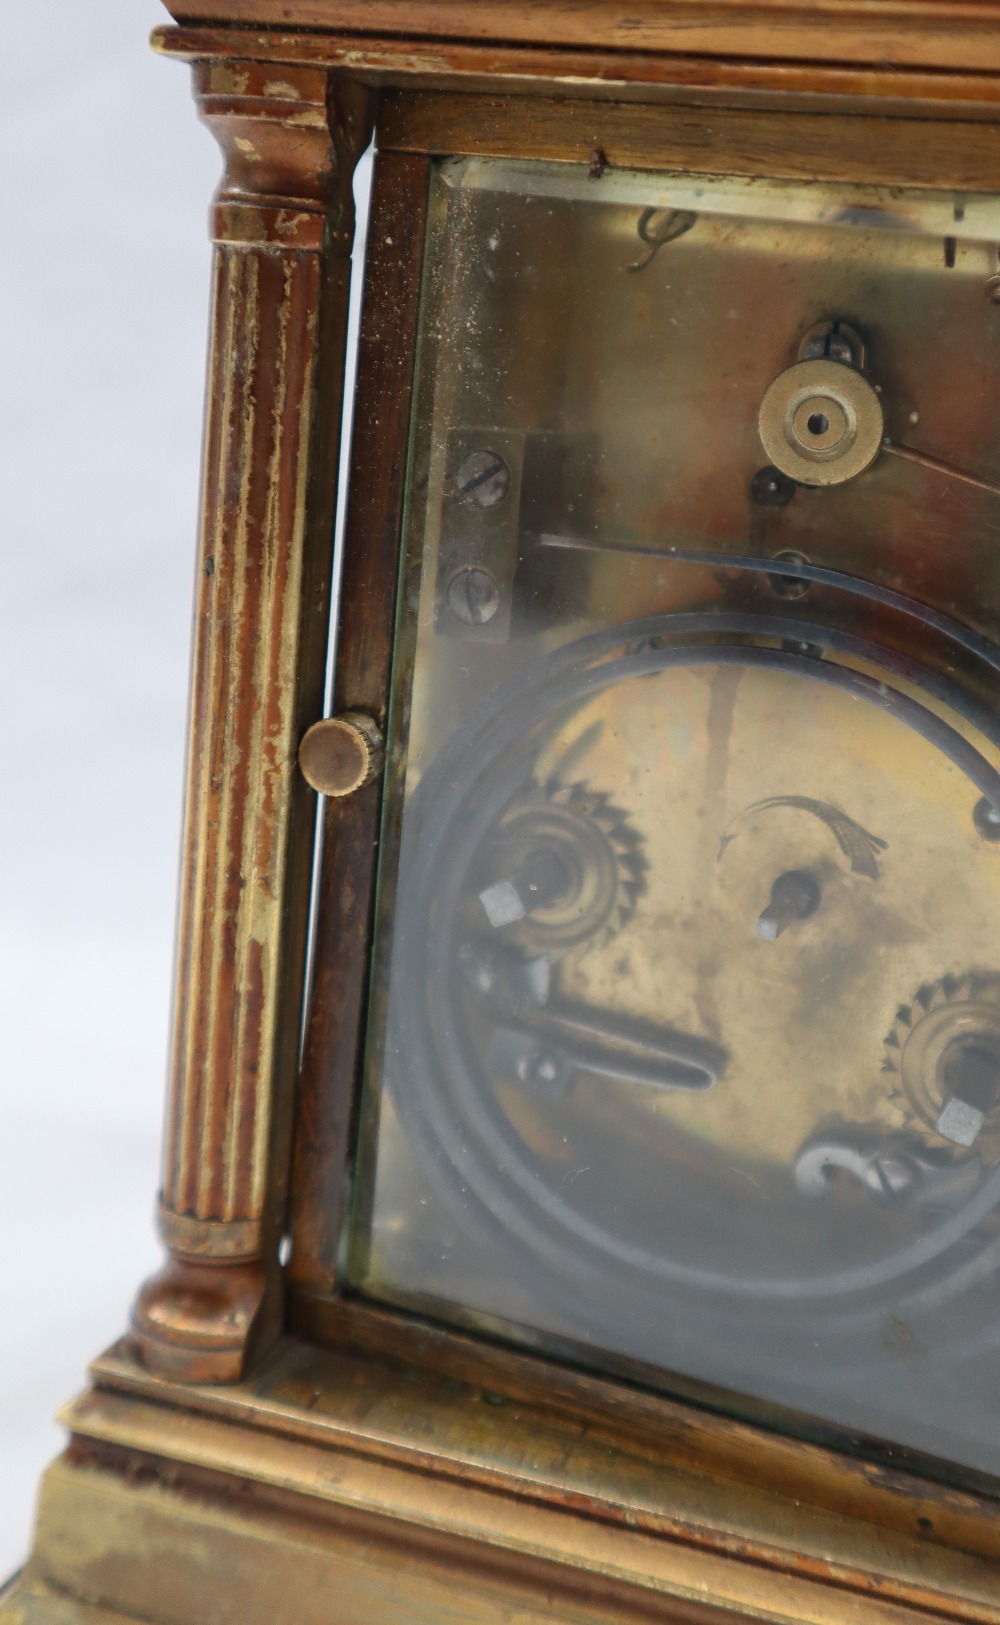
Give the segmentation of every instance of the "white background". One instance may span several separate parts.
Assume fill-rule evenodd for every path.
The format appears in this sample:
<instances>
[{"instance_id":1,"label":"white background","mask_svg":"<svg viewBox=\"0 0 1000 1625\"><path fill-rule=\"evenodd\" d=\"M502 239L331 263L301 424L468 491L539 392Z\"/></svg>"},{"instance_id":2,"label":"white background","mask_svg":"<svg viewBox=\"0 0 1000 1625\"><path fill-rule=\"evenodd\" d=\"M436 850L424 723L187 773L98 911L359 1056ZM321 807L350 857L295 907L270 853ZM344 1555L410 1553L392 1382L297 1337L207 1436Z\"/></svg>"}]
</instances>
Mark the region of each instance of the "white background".
<instances>
[{"instance_id":1,"label":"white background","mask_svg":"<svg viewBox=\"0 0 1000 1625\"><path fill-rule=\"evenodd\" d=\"M186 67L151 55L147 31L166 18L154 0L30 0L7 8L0 80L3 222L0 238L0 618L2 785L0 793L0 1580L25 1556L38 1476L63 1442L52 1412L83 1385L87 1361L121 1333L135 1286L159 1258L152 1225L163 1095L208 288L207 206L221 167L217 147L195 116Z\"/></svg>"}]
</instances>

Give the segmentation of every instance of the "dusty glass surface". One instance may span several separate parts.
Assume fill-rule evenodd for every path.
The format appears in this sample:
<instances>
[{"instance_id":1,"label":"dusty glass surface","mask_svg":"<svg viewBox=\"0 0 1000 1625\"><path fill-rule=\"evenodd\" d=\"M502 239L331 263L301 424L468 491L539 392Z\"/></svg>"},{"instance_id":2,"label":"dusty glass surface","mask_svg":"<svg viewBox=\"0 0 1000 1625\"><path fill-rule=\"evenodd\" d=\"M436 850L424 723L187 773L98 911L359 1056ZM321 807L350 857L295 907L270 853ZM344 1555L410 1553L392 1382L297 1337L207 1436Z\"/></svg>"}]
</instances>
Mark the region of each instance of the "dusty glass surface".
<instances>
[{"instance_id":1,"label":"dusty glass surface","mask_svg":"<svg viewBox=\"0 0 1000 1625\"><path fill-rule=\"evenodd\" d=\"M353 1281L369 1294L613 1366L624 1359L991 1472L1000 1471L1000 728L1000 446L994 408L1000 398L999 205L991 198L580 172L574 166L445 162L435 178L422 319L359 1171L349 1257Z\"/></svg>"}]
</instances>

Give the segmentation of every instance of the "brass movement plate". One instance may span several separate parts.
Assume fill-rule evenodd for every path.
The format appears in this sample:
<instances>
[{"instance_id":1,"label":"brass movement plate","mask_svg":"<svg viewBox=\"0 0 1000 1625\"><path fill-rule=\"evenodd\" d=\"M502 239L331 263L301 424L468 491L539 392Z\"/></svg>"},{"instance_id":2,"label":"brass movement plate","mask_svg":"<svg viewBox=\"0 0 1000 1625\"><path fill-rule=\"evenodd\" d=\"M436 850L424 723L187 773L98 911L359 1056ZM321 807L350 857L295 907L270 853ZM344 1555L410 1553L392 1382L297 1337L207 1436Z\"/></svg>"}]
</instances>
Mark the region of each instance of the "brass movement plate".
<instances>
[{"instance_id":1,"label":"brass movement plate","mask_svg":"<svg viewBox=\"0 0 1000 1625\"><path fill-rule=\"evenodd\" d=\"M354 1282L369 1293L597 1363L630 1359L786 1407L991 1472L1000 1467L990 1399L1000 1317L994 1291L1000 1245L1000 900L998 674L1000 468L990 405L1000 391L1000 312L990 296L1000 221L995 198L685 176L592 175L571 166L484 160L442 162L433 195L415 419L359 1187L351 1252ZM817 458L789 470L762 429L761 410L776 389ZM836 482L820 483L843 439L850 450Z\"/></svg>"}]
</instances>

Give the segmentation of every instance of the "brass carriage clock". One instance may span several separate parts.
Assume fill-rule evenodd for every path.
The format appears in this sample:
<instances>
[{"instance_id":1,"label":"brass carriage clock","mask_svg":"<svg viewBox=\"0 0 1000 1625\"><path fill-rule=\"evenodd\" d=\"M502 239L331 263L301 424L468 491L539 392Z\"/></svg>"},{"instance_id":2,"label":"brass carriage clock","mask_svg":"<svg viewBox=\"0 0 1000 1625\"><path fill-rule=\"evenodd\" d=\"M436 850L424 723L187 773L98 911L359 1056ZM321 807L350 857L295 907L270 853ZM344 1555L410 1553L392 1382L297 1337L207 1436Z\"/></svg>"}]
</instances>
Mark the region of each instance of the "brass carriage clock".
<instances>
[{"instance_id":1,"label":"brass carriage clock","mask_svg":"<svg viewBox=\"0 0 1000 1625\"><path fill-rule=\"evenodd\" d=\"M1000 5L991 0L600 0L176 0L158 49L193 63L197 100L226 157L213 215L216 261L169 1122L159 1212L168 1263L139 1293L130 1336L95 1363L92 1388L65 1413L71 1444L43 1483L35 1551L0 1620L52 1624L609 1625L623 1621L1000 1622ZM323 719L356 162L376 142L331 715Z\"/></svg>"}]
</instances>

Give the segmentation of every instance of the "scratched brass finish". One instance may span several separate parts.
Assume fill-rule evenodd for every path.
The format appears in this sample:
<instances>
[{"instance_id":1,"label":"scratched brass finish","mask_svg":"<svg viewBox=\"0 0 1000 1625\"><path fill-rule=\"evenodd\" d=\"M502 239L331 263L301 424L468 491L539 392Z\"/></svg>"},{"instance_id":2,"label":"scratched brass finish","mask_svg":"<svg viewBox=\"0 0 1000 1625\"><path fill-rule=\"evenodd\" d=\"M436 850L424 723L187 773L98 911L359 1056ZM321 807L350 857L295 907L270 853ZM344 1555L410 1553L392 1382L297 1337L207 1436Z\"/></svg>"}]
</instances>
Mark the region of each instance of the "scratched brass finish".
<instances>
[{"instance_id":1,"label":"scratched brass finish","mask_svg":"<svg viewBox=\"0 0 1000 1625\"><path fill-rule=\"evenodd\" d=\"M364 94L350 88L329 103L326 74L306 68L275 79L264 70L203 63L195 78L200 111L220 142L228 162L212 215L215 255L210 378L194 645L170 1096L160 1213L170 1261L139 1295L134 1314L135 1336L150 1361L176 1374L231 1380L239 1375L254 1344L276 1335L280 1323L277 1247L298 1036L285 1013L301 986L306 937L313 800L295 766L299 738L321 705L331 562L328 540L336 472L339 394L333 358L343 353L352 218L350 170L367 138ZM320 339L325 341L332 388L318 386Z\"/></svg>"},{"instance_id":2,"label":"scratched brass finish","mask_svg":"<svg viewBox=\"0 0 1000 1625\"><path fill-rule=\"evenodd\" d=\"M222 20L299 29L363 31L358 44L363 54L368 34L399 36L391 42L397 63L415 46L433 41L432 63L439 72L447 41L482 45L484 74L507 73L516 91L515 62L496 63L496 47L517 45L530 63L533 48L586 49L613 81L618 56L638 58L649 70L659 57L689 52L707 59L780 62L787 78L788 68L807 63L814 81L821 73L820 63L853 64L884 72L909 67L994 71L1000 63L997 50L998 9L993 0L959 4L943 0L897 0L874 11L861 0L847 0L835 10L772 0L647 0L635 5L610 0L546 0L528 6L515 0L471 8L462 0L172 0L168 10L181 21ZM568 77L571 85L594 71L593 61ZM418 55L410 71L424 66Z\"/></svg>"},{"instance_id":3,"label":"scratched brass finish","mask_svg":"<svg viewBox=\"0 0 1000 1625\"><path fill-rule=\"evenodd\" d=\"M537 1625L620 1625L621 1620L706 1625L749 1617L823 1625L900 1625L919 1618L997 1625L995 1508L973 1494L923 1485L888 1466L877 1478L858 1463L841 1464L814 1447L795 1446L801 1470L781 1493L765 1478L751 1429L689 1414L669 1401L645 1397L641 1427L629 1427L612 1384L552 1377L542 1361L514 1358L516 1394L492 1388L472 1345L459 1352L466 1369L423 1370L404 1327L393 1339L405 1367L368 1346L323 1352L291 1338L237 1388L176 1386L145 1371L124 1349L112 1350L94 1370L98 1386L63 1412L73 1444L42 1485L37 1553L22 1594L31 1621L86 1622L88 1611L55 1613L57 1600L85 1596L89 1607L166 1624L231 1620L260 1625L290 1616L309 1625L334 1618L355 1625L373 1616L383 1625L438 1625L448 1620L498 1625L512 1617ZM710 1434L732 1453L733 1472L713 1469ZM0 1603L3 1624L19 1619L16 1599ZM822 1482L836 1505L822 1506L815 1491Z\"/></svg>"},{"instance_id":4,"label":"scratched brass finish","mask_svg":"<svg viewBox=\"0 0 1000 1625\"><path fill-rule=\"evenodd\" d=\"M990 561L1000 528L999 466L987 403L1000 388L1000 325L985 294L1000 226L996 200L691 178L591 177L537 165L472 160L438 167L428 267L406 579L397 674L386 833L363 1147L369 1170L355 1213L353 1280L368 1293L481 1326L683 1375L996 1473L1000 1448L987 1426L1000 1324L994 1297L1000 1187L1000 864L984 813L1000 796L1000 736L994 704L1000 576ZM491 583L479 619L457 613L448 591L467 534L471 570ZM486 533L462 486L497 467Z\"/></svg>"},{"instance_id":5,"label":"scratched brass finish","mask_svg":"<svg viewBox=\"0 0 1000 1625\"><path fill-rule=\"evenodd\" d=\"M171 1100L159 1221L169 1263L139 1297L133 1334L92 1368L93 1389L63 1414L71 1446L44 1481L32 1560L0 1597L1 1625L446 1625L999 1624L992 1187L1000 1146L991 1093L998 1057L996 709L997 392L997 0L850 0L836 8L762 0L459 4L454 0L179 0L155 47L193 64L199 108L222 145L226 167L211 219L216 251ZM344 371L352 170L374 127L377 138L333 688L335 709L371 718L387 741L385 774L326 804L319 875L313 798L296 757L321 702ZM824 492L770 464L756 424L768 386L799 362L846 364L877 395L885 438L865 468ZM845 1268L880 1275L866 1293L827 1290ZM789 1307L774 1285L807 1279L824 1291Z\"/></svg>"}]
</instances>

